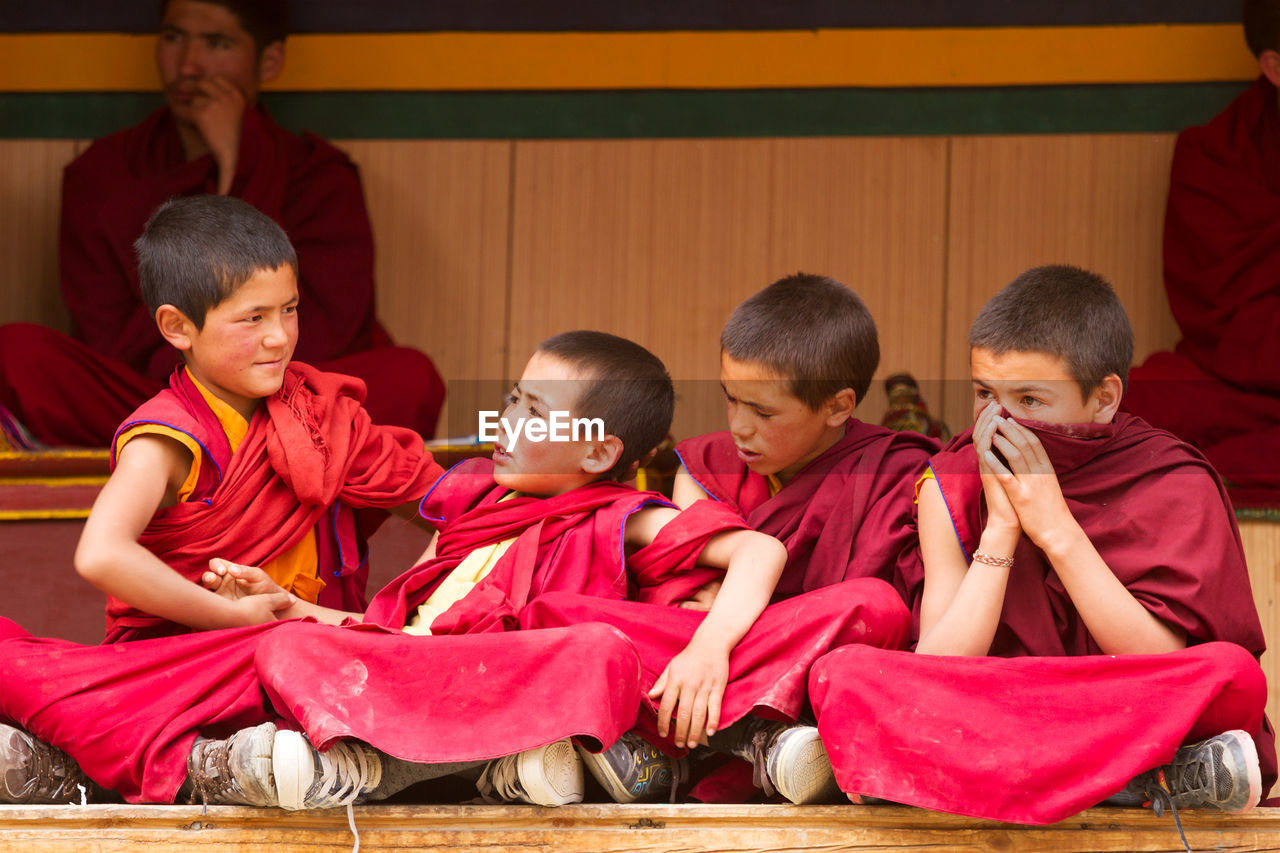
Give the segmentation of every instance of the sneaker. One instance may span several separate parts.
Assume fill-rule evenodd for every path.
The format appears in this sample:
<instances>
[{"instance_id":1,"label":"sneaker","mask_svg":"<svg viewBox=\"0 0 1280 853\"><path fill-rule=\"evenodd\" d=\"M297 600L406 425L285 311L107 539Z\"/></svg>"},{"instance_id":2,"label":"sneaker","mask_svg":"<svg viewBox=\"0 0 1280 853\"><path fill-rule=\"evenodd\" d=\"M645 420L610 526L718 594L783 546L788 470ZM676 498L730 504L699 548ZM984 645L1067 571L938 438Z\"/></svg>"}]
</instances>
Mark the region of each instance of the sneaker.
<instances>
[{"instance_id":1,"label":"sneaker","mask_svg":"<svg viewBox=\"0 0 1280 853\"><path fill-rule=\"evenodd\" d=\"M602 753L593 753L579 747L578 751L587 769L616 803L654 802L666 799L672 794L684 760L674 761L634 732L628 732Z\"/></svg>"},{"instance_id":2,"label":"sneaker","mask_svg":"<svg viewBox=\"0 0 1280 853\"><path fill-rule=\"evenodd\" d=\"M191 801L212 804L272 807L278 804L272 772L272 749L277 732L274 724L266 723L255 727L243 729L224 739L197 738L188 757L187 766Z\"/></svg>"},{"instance_id":3,"label":"sneaker","mask_svg":"<svg viewBox=\"0 0 1280 853\"><path fill-rule=\"evenodd\" d=\"M755 770L755 783L769 796L776 792L795 804L839 801L843 796L835 781L833 769L816 727L778 722L749 717L711 740L713 748L730 752L751 762Z\"/></svg>"},{"instance_id":4,"label":"sneaker","mask_svg":"<svg viewBox=\"0 0 1280 853\"><path fill-rule=\"evenodd\" d=\"M82 802L81 785L87 794L98 789L85 775L76 762L65 753L39 740L24 730L0 723L0 802L19 804L61 804Z\"/></svg>"},{"instance_id":5,"label":"sneaker","mask_svg":"<svg viewBox=\"0 0 1280 853\"><path fill-rule=\"evenodd\" d=\"M356 740L337 741L325 752L318 751L302 733L281 730L275 736L272 760L278 805L286 810L321 809L351 805L378 787L381 778L382 756L376 749Z\"/></svg>"},{"instance_id":6,"label":"sneaker","mask_svg":"<svg viewBox=\"0 0 1280 853\"><path fill-rule=\"evenodd\" d=\"M569 739L564 739L550 744L493 760L486 764L476 785L483 798L492 802L523 802L536 805L551 807L581 802L584 794L583 764Z\"/></svg>"},{"instance_id":7,"label":"sneaker","mask_svg":"<svg viewBox=\"0 0 1280 853\"><path fill-rule=\"evenodd\" d=\"M1144 773L1132 780L1120 796L1138 793L1159 814L1171 806L1175 809L1199 809L1210 808L1236 814L1250 811L1261 797L1261 779L1256 747L1251 736L1237 729L1179 749L1169 764Z\"/></svg>"}]
</instances>

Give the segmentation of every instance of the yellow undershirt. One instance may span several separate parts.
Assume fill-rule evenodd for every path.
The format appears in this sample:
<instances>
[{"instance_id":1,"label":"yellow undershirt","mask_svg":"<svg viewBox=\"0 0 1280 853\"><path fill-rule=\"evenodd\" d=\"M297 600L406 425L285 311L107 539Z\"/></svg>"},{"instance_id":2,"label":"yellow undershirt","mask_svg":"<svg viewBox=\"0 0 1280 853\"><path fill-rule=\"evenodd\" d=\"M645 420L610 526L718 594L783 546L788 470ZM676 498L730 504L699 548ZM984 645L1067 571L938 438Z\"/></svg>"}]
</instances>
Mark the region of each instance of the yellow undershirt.
<instances>
[{"instance_id":1,"label":"yellow undershirt","mask_svg":"<svg viewBox=\"0 0 1280 853\"><path fill-rule=\"evenodd\" d=\"M497 543L472 550L418 608L408 620L403 630L410 635L427 636L431 634L430 627L434 619L468 594L480 581L484 579L515 541L515 537ZM507 500L517 494L513 492L502 497L499 502Z\"/></svg>"},{"instance_id":2,"label":"yellow undershirt","mask_svg":"<svg viewBox=\"0 0 1280 853\"><path fill-rule=\"evenodd\" d=\"M261 567L277 584L306 601L315 603L321 590L326 585L318 577L318 558L316 534L313 528L293 547ZM191 453L193 461L189 472L177 495L177 502L187 502L198 481L203 451L197 441L188 434L164 425L150 423L137 425L121 435L117 443L117 452L130 440L139 435L161 435L179 442ZM248 421L231 406L208 391L193 374L187 373L218 420L228 440L233 455L247 436Z\"/></svg>"}]
</instances>

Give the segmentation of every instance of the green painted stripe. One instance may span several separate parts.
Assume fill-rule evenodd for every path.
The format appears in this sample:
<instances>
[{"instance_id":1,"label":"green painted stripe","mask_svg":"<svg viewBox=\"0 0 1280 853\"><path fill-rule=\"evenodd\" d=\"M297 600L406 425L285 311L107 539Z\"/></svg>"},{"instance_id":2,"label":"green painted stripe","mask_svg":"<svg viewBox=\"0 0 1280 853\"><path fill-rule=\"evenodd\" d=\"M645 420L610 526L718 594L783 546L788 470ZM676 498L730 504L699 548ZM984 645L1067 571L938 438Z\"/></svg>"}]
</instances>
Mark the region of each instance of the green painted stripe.
<instances>
[{"instance_id":1,"label":"green painted stripe","mask_svg":"<svg viewBox=\"0 0 1280 853\"><path fill-rule=\"evenodd\" d=\"M484 93L395 92L323 93L271 93L263 98L282 125L340 139L739 137L831 135L923 135L1100 132L1168 132L1208 120L1244 87L1241 83L1073 86L948 89L853 89ZM0 93L0 138L94 138L136 122L161 103L155 93Z\"/></svg>"}]
</instances>

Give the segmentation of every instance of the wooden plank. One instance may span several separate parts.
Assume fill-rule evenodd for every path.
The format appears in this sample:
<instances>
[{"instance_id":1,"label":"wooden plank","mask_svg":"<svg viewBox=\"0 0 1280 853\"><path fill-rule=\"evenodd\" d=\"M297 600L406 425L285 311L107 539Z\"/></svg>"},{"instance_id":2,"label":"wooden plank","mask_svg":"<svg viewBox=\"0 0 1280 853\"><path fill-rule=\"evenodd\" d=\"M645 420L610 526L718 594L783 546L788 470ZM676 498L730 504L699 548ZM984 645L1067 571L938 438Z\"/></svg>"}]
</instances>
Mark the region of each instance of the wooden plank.
<instances>
[{"instance_id":1,"label":"wooden plank","mask_svg":"<svg viewBox=\"0 0 1280 853\"><path fill-rule=\"evenodd\" d=\"M595 853L690 850L724 853L752 851L958 851L1169 851L1181 849L1172 816L1131 809L1092 809L1051 827L1024 826L950 816L896 806L645 806L583 805L551 809L523 806L364 806L354 809L361 851L406 851L428 847L436 851L591 851ZM342 810L296 813L228 807L149 806L0 807L0 853L38 849L44 853L112 853L136 850L139 844L164 845L170 849L209 851L350 851L353 839ZM1182 821L1192 849L1280 850L1280 813L1274 809L1260 809L1243 816L1183 812Z\"/></svg>"},{"instance_id":2,"label":"wooden plank","mask_svg":"<svg viewBox=\"0 0 1280 853\"><path fill-rule=\"evenodd\" d=\"M67 331L69 321L62 300L59 283L57 249L62 169L76 154L77 143L73 140L1 140L0 145L0 233L4 234L4 251L0 253L0 322L33 322Z\"/></svg>"},{"instance_id":3,"label":"wooden plank","mask_svg":"<svg viewBox=\"0 0 1280 853\"><path fill-rule=\"evenodd\" d=\"M448 383L448 399L438 435L467 435L475 432L476 408L498 408L494 381L505 380L508 245L511 143L498 141L351 141L339 143L360 166L375 239L378 316L396 341L428 353Z\"/></svg>"},{"instance_id":4,"label":"wooden plank","mask_svg":"<svg viewBox=\"0 0 1280 853\"><path fill-rule=\"evenodd\" d=\"M1268 650L1260 660L1267 678L1268 690L1267 714L1272 721L1280 720L1280 655L1276 652L1280 644L1280 608L1277 604L1277 587L1280 582L1280 521L1252 520L1239 521L1240 533L1246 556L1254 600L1261 619Z\"/></svg>"},{"instance_id":5,"label":"wooden plank","mask_svg":"<svg viewBox=\"0 0 1280 853\"><path fill-rule=\"evenodd\" d=\"M1154 350L1170 348L1179 338L1162 286L1161 233L1174 136L1139 134L1097 134L956 138L952 140L949 244L947 278L945 375L950 380L944 414L954 429L962 429L972 422L968 369L967 328L986 300L1026 268L1047 263L1068 263L1091 269L1112 281L1128 311L1135 331L1137 362Z\"/></svg>"},{"instance_id":6,"label":"wooden plank","mask_svg":"<svg viewBox=\"0 0 1280 853\"><path fill-rule=\"evenodd\" d=\"M675 433L681 437L723 427L718 382L718 337L724 321L737 302L774 280L797 270L832 275L863 293L880 323L885 370L909 368L931 377L940 369L941 278L945 192L945 140L930 139L776 139L517 142L516 150L512 271L510 372L518 371L533 346L546 335L570 328L596 328L632 337L660 355L681 383ZM860 415L877 421L883 408L872 402Z\"/></svg>"}]
</instances>

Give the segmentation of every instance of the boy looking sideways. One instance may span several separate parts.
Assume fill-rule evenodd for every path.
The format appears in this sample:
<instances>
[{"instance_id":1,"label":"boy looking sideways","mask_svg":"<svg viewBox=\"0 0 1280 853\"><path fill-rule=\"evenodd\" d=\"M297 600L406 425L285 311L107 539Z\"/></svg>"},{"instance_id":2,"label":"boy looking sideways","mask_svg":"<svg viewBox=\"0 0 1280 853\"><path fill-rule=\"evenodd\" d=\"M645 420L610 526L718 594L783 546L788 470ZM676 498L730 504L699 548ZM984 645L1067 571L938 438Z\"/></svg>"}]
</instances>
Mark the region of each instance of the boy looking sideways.
<instances>
[{"instance_id":1,"label":"boy looking sideways","mask_svg":"<svg viewBox=\"0 0 1280 853\"><path fill-rule=\"evenodd\" d=\"M1252 807L1275 780L1274 740L1264 717L1266 682L1256 659L1265 648L1233 515L1215 471L1195 449L1125 413L1117 413L1134 347L1127 315L1109 284L1092 273L1065 265L1029 269L988 302L970 328L975 424L934 457L920 487L919 522L924 574L911 585L920 623L916 654L849 648L837 650L814 666L809 688L840 787L847 792L956 813L1016 822L1050 823L1118 794L1122 803L1244 811Z\"/></svg>"}]
</instances>

